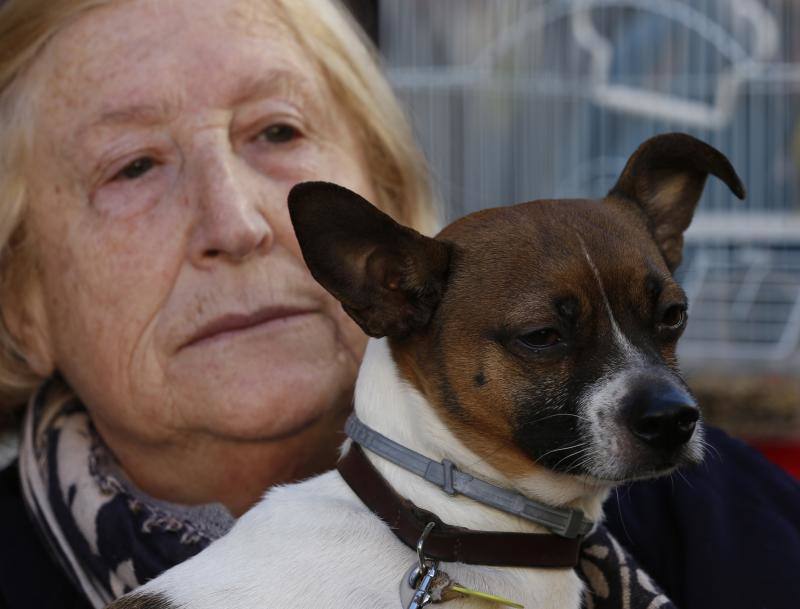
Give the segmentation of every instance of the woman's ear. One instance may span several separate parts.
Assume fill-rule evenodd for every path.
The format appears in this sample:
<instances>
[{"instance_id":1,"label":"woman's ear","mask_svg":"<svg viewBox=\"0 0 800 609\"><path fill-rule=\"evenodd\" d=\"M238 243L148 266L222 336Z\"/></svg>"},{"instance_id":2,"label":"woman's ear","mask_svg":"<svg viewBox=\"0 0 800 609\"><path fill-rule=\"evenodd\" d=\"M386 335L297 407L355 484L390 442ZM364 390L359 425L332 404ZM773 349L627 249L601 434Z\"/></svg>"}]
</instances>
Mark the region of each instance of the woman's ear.
<instances>
[{"instance_id":1,"label":"woman's ear","mask_svg":"<svg viewBox=\"0 0 800 609\"><path fill-rule=\"evenodd\" d=\"M44 378L50 376L54 370L54 358L41 286L38 278L31 277L26 280L27 285L20 289L14 290L13 281L11 289L17 292L14 298L6 298L0 305L2 320L8 332L13 339L22 356L35 374Z\"/></svg>"}]
</instances>

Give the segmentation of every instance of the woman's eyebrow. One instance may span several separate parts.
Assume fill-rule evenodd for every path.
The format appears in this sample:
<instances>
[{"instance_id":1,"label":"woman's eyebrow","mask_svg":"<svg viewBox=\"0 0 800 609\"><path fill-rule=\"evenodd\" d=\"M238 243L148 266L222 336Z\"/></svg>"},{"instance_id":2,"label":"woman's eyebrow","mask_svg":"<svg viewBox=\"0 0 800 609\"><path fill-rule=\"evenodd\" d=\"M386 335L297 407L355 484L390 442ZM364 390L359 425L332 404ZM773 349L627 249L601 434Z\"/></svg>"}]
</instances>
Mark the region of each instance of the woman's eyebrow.
<instances>
[{"instance_id":1,"label":"woman's eyebrow","mask_svg":"<svg viewBox=\"0 0 800 609\"><path fill-rule=\"evenodd\" d=\"M234 107L255 99L259 99L279 95L291 102L306 107L319 114L323 114L323 107L319 102L321 94L317 85L311 80L291 71L285 70L276 70L246 78L238 89L231 103ZM166 122L180 113L180 103L169 102L133 104L103 111L100 116L79 127L75 136L80 139L93 129L118 125L153 125Z\"/></svg>"},{"instance_id":2,"label":"woman's eyebrow","mask_svg":"<svg viewBox=\"0 0 800 609\"><path fill-rule=\"evenodd\" d=\"M274 70L270 72L254 75L246 79L233 100L235 106L253 99L263 98L278 95L286 98L291 102L306 105L317 106L321 94L318 85L310 79L293 71L285 70Z\"/></svg>"},{"instance_id":3,"label":"woman's eyebrow","mask_svg":"<svg viewBox=\"0 0 800 609\"><path fill-rule=\"evenodd\" d=\"M154 125L168 121L178 113L178 107L165 102L156 104L144 103L137 103L104 111L96 118L80 126L76 132L77 138L82 138L93 129L110 126L134 124L141 125Z\"/></svg>"}]
</instances>

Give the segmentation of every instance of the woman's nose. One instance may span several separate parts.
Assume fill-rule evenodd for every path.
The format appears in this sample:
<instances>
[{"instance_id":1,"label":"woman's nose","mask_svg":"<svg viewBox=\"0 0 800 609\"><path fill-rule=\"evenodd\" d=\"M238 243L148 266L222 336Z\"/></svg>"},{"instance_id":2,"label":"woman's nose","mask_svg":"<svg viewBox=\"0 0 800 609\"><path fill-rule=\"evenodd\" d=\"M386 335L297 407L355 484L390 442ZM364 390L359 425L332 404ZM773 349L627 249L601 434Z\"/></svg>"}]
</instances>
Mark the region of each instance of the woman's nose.
<instances>
[{"instance_id":1,"label":"woman's nose","mask_svg":"<svg viewBox=\"0 0 800 609\"><path fill-rule=\"evenodd\" d=\"M266 193L260 191L253 182L249 166L232 154L217 153L207 155L192 176L194 182L191 189L198 207L199 219L194 228L190 245L192 258L196 263L203 264L215 258L227 258L232 261L241 261L258 252L265 253L272 248L274 233L266 215Z\"/></svg>"}]
</instances>

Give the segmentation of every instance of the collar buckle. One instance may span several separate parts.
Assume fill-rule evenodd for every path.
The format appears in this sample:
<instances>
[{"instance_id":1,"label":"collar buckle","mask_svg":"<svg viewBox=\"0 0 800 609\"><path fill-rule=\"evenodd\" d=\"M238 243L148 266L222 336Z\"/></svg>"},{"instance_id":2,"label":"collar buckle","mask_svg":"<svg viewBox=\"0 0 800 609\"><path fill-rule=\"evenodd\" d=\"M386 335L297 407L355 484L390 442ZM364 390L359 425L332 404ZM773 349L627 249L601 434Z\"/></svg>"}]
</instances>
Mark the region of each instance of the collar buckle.
<instances>
[{"instance_id":1,"label":"collar buckle","mask_svg":"<svg viewBox=\"0 0 800 609\"><path fill-rule=\"evenodd\" d=\"M566 538L573 539L586 533L584 523L584 515L582 511L578 509L573 509L568 512L566 521L563 526L552 531Z\"/></svg>"}]
</instances>

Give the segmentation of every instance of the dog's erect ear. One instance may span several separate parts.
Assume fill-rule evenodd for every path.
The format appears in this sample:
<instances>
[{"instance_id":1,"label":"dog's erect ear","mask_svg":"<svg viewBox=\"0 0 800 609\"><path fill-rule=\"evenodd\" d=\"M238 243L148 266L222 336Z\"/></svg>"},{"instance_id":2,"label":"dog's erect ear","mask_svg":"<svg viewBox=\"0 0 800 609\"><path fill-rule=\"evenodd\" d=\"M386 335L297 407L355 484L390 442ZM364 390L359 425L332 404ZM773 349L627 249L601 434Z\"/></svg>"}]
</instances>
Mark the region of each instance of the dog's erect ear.
<instances>
[{"instance_id":1,"label":"dog's erect ear","mask_svg":"<svg viewBox=\"0 0 800 609\"><path fill-rule=\"evenodd\" d=\"M671 272L682 262L683 234L689 225L709 174L715 175L724 182L738 198L744 199L745 189L734 169L726 157L713 147L687 134L672 133L657 136L645 141L630 158L617 182L609 193L610 197L621 197L637 203L647 216L650 230Z\"/></svg>"},{"instance_id":2,"label":"dog's erect ear","mask_svg":"<svg viewBox=\"0 0 800 609\"><path fill-rule=\"evenodd\" d=\"M305 261L315 279L341 302L344 309L368 335L375 337L389 336L402 337L426 326L442 295L450 257L450 247L446 244L423 235L399 224L354 192L335 184L323 182L306 182L294 186L288 197L290 215Z\"/></svg>"}]
</instances>

